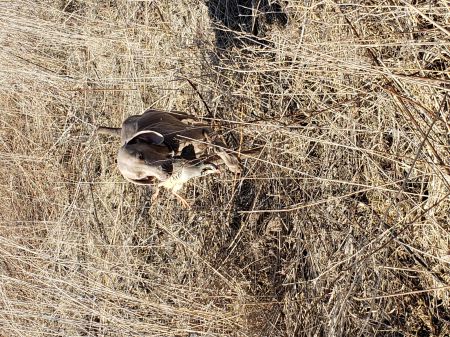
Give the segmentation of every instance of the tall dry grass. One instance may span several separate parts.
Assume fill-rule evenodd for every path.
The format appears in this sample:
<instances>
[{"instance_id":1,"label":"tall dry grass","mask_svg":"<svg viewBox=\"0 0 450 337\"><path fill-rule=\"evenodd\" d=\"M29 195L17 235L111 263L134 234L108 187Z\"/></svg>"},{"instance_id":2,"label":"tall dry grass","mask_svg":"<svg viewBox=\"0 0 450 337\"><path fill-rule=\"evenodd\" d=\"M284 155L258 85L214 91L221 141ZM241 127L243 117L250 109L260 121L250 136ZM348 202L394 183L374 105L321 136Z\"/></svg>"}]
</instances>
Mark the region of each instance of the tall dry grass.
<instances>
[{"instance_id":1,"label":"tall dry grass","mask_svg":"<svg viewBox=\"0 0 450 337\"><path fill-rule=\"evenodd\" d=\"M450 140L449 112L450 16L449 3L443 0L408 0L352 1L340 4L330 1L153 1L0 1L1 182L0 187L0 335L7 336L447 336L450 332L449 288ZM228 174L191 182L183 191L194 206L189 212L167 195L151 206L149 189L126 184L114 165L118 142L94 136L95 125L119 125L124 118L150 107L188 111L221 128L229 144L239 150L262 146L261 155L243 159L246 168L241 178Z\"/></svg>"}]
</instances>

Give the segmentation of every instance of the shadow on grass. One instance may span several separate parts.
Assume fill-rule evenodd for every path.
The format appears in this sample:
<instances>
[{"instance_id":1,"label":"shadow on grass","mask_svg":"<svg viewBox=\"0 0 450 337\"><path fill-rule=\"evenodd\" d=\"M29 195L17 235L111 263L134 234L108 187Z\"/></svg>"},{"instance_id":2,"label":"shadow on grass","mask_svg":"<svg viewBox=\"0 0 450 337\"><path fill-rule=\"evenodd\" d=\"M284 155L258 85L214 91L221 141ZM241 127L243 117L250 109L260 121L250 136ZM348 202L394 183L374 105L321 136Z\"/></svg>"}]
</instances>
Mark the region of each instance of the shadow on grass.
<instances>
[{"instance_id":1,"label":"shadow on grass","mask_svg":"<svg viewBox=\"0 0 450 337\"><path fill-rule=\"evenodd\" d=\"M214 30L216 39L216 47L219 49L226 49L234 45L239 47L243 43L253 43L265 45L267 43L262 39L265 34L265 27L275 24L286 26L288 19L281 6L278 2L273 2L266 0L262 0L257 2L250 0L230 0L226 1L220 0L208 0L207 4L210 18L215 24ZM239 33L246 33L247 37L242 37Z\"/></svg>"}]
</instances>

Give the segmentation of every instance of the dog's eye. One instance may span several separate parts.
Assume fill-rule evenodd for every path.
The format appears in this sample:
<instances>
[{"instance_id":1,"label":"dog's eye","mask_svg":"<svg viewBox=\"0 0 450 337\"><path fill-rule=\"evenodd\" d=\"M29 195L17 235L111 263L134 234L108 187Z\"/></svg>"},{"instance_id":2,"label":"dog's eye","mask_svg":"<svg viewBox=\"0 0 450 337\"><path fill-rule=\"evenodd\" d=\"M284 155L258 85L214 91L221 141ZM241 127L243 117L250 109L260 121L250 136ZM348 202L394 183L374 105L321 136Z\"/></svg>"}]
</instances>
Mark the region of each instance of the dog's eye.
<instances>
[{"instance_id":1,"label":"dog's eye","mask_svg":"<svg viewBox=\"0 0 450 337\"><path fill-rule=\"evenodd\" d=\"M140 160L143 160L144 158L143 154L139 152L136 153L136 158Z\"/></svg>"}]
</instances>

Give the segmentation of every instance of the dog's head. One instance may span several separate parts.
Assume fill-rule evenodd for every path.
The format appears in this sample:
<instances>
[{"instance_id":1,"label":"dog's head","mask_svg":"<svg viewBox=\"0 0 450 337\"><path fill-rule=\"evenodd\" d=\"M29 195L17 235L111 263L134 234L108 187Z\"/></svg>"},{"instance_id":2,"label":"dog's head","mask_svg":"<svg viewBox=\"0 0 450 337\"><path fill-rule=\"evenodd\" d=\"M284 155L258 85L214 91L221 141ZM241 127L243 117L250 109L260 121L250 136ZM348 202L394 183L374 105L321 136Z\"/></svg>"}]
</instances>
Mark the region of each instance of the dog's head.
<instances>
[{"instance_id":1,"label":"dog's head","mask_svg":"<svg viewBox=\"0 0 450 337\"><path fill-rule=\"evenodd\" d=\"M119 170L126 179L131 182L136 184L145 185L152 183L154 178L163 181L169 178L172 172L172 152L164 143L164 137L159 133L152 131L141 131L132 136L119 150L117 160Z\"/></svg>"}]
</instances>

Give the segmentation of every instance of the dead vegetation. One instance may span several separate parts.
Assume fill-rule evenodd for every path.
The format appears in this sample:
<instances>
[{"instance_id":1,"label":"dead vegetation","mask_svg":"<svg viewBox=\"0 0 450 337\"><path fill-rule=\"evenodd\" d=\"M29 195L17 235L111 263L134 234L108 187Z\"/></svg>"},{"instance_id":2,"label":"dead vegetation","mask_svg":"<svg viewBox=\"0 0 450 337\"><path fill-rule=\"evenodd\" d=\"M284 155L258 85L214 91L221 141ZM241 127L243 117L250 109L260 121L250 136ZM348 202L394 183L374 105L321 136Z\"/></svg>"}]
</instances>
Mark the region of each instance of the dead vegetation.
<instances>
[{"instance_id":1,"label":"dead vegetation","mask_svg":"<svg viewBox=\"0 0 450 337\"><path fill-rule=\"evenodd\" d=\"M450 12L447 0L414 0L352 1L341 4L328 1L137 1L18 1L0 2L1 141L0 228L0 335L7 336L448 336L450 330L449 288L450 140L449 112ZM189 183L184 192L194 206L190 212L179 208L177 201L168 197L151 206L151 190L126 183L115 167L116 144L94 136L94 125L118 125L126 117L150 107L187 111L224 128L229 145L241 150L262 146L261 155L243 160L246 168L240 179L230 173Z\"/></svg>"}]
</instances>

